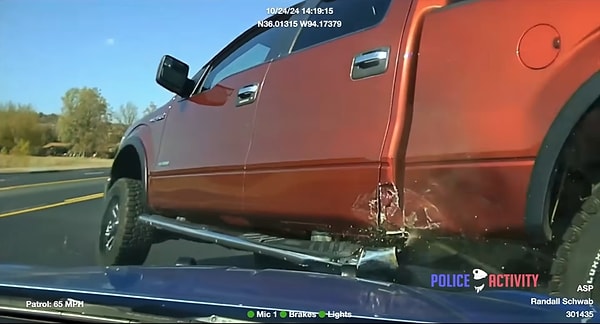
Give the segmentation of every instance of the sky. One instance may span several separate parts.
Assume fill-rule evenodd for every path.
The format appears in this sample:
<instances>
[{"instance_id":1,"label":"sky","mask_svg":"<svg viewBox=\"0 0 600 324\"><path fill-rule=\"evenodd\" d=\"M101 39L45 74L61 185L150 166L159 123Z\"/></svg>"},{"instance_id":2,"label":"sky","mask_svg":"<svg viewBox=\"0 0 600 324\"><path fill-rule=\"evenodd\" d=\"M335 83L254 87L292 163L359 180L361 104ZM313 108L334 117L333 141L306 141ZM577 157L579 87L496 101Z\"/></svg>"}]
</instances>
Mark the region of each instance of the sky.
<instances>
[{"instance_id":1,"label":"sky","mask_svg":"<svg viewBox=\"0 0 600 324\"><path fill-rule=\"evenodd\" d=\"M173 55L190 65L190 77L221 49L241 33L267 16L267 7L289 7L300 0L0 0L0 102L12 101L16 103L31 104L39 111L46 113L61 113L61 98L68 89L75 87L97 87L113 109L130 101L138 106L141 112L151 101L160 106L169 100L173 95L155 83L155 74L161 57L165 54Z\"/></svg>"}]
</instances>

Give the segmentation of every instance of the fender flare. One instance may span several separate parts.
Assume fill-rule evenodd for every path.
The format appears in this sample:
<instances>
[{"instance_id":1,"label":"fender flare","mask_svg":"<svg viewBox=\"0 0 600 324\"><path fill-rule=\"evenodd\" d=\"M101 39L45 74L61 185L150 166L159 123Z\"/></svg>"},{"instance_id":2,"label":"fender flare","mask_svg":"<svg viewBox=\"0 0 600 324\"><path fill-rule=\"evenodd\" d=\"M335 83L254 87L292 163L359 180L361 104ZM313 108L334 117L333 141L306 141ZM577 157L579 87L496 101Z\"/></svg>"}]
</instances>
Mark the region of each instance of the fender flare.
<instances>
[{"instance_id":1,"label":"fender flare","mask_svg":"<svg viewBox=\"0 0 600 324\"><path fill-rule=\"evenodd\" d=\"M598 71L578 88L562 108L552 123L542 143L533 167L527 194L527 201L525 211L525 227L531 243L542 244L551 240L552 236L548 214L550 202L550 193L549 189L555 176L555 165L566 141L576 125L589 108L600 95L600 71Z\"/></svg>"},{"instance_id":2,"label":"fender flare","mask_svg":"<svg viewBox=\"0 0 600 324\"><path fill-rule=\"evenodd\" d=\"M148 206L148 198L147 194L148 184L148 171L146 151L145 147L142 140L137 136L130 136L124 139L120 146L119 151L115 158L116 162L123 147L132 146L135 150L137 154L141 169L142 174L140 175L143 189L142 196L143 201L146 202L146 206ZM111 179L107 186L105 192L107 192L110 187L115 181L112 175L112 169L111 172Z\"/></svg>"}]
</instances>

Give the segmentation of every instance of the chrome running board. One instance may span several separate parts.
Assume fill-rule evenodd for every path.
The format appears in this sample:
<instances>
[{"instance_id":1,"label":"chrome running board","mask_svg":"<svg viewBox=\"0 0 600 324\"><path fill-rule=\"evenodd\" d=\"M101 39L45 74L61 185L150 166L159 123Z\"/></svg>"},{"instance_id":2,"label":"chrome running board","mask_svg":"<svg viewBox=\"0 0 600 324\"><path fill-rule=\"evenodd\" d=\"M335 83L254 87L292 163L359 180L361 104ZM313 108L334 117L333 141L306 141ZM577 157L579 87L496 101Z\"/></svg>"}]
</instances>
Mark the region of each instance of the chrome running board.
<instances>
[{"instance_id":1,"label":"chrome running board","mask_svg":"<svg viewBox=\"0 0 600 324\"><path fill-rule=\"evenodd\" d=\"M357 246L356 252L339 258L332 258L314 255L272 246L267 240L263 242L250 240L242 234L238 235L224 233L206 226L189 222L182 219L174 219L156 215L140 215L139 221L154 228L174 234L179 237L193 241L205 243L213 243L228 248L260 254L291 263L305 268L324 268L322 272L333 272L345 276L354 276L363 272L380 271L396 271L399 267L396 255L396 247L380 247L374 248Z\"/></svg>"}]
</instances>

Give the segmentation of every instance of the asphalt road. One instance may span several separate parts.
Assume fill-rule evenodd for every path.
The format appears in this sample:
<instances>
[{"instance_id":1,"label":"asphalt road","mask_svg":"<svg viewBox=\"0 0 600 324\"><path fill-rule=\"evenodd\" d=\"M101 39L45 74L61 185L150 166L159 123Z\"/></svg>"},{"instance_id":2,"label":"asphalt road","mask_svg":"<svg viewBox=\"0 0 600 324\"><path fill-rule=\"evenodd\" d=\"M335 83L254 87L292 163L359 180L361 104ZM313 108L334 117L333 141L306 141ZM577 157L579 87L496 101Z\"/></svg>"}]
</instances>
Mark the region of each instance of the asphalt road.
<instances>
[{"instance_id":1,"label":"asphalt road","mask_svg":"<svg viewBox=\"0 0 600 324\"><path fill-rule=\"evenodd\" d=\"M83 170L40 173L10 174L0 174L0 263L11 263L33 265L67 267L96 265L94 255L94 246L98 233L102 208L102 193L105 180L108 175L108 169ZM252 262L253 258L247 253L229 250L212 244L202 244L180 240L165 242L154 246L145 264L149 266L166 266L174 264L178 256L196 257L203 264L241 266L253 266Z\"/></svg>"}]
</instances>

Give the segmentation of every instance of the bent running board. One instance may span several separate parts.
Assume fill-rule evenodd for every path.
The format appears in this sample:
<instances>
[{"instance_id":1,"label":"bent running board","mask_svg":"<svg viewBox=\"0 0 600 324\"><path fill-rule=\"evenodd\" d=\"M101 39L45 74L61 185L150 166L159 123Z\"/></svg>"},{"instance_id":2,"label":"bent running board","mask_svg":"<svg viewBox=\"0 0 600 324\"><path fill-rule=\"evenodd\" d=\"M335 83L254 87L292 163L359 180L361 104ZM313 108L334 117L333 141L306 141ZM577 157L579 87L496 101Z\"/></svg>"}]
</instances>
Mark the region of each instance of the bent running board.
<instances>
[{"instance_id":1,"label":"bent running board","mask_svg":"<svg viewBox=\"0 0 600 324\"><path fill-rule=\"evenodd\" d=\"M324 272L333 272L347 276L354 276L358 273L366 273L374 271L395 272L399 268L398 264L395 247L383 247L372 248L346 242L328 242L332 244L346 243L345 253L332 253L330 258L321 253L308 253L309 248L302 250L301 246L313 246L314 242L303 240L292 240L257 234L229 234L207 226L193 223L183 220L169 218L157 215L140 215L139 221L160 230L175 234L180 237L193 241L205 243L213 243L228 248L260 254L289 262L302 267L306 267L316 271L315 267Z\"/></svg>"}]
</instances>

